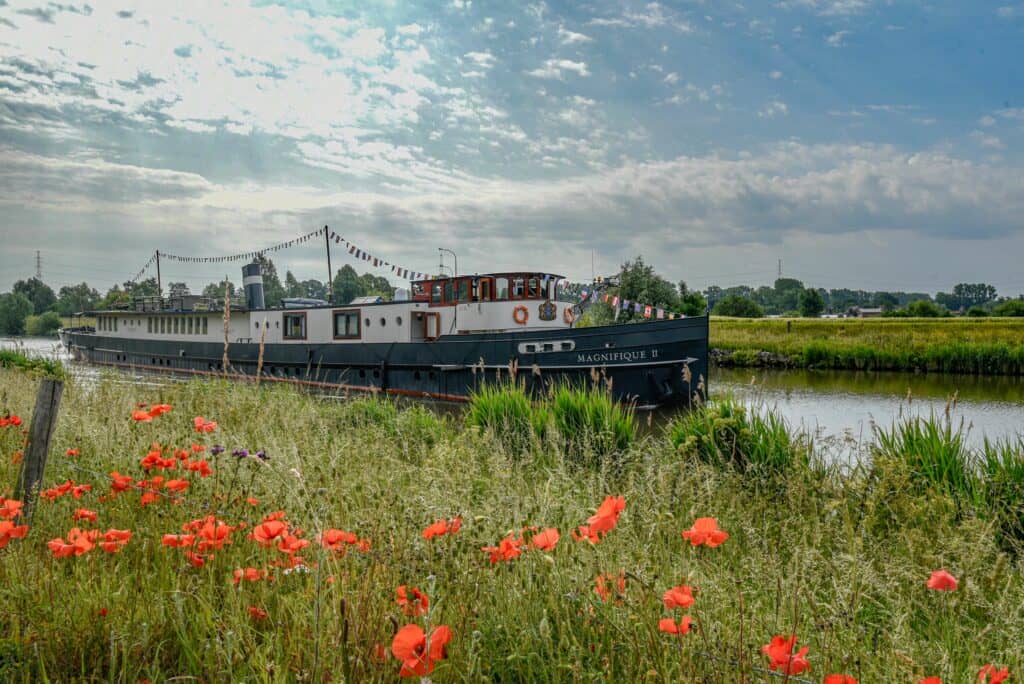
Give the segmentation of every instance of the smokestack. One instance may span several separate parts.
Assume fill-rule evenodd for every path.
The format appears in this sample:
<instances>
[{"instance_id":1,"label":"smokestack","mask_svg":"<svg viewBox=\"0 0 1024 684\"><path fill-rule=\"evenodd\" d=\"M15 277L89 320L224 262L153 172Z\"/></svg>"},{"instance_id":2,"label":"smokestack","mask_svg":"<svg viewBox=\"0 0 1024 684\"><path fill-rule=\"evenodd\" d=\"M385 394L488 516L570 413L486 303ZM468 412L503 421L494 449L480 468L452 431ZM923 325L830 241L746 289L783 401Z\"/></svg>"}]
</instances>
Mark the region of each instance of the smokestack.
<instances>
[{"instance_id":1,"label":"smokestack","mask_svg":"<svg viewBox=\"0 0 1024 684\"><path fill-rule=\"evenodd\" d=\"M245 288L246 305L249 310L261 310L265 308L263 281L261 271L261 267L259 263L253 262L242 267L244 290Z\"/></svg>"}]
</instances>

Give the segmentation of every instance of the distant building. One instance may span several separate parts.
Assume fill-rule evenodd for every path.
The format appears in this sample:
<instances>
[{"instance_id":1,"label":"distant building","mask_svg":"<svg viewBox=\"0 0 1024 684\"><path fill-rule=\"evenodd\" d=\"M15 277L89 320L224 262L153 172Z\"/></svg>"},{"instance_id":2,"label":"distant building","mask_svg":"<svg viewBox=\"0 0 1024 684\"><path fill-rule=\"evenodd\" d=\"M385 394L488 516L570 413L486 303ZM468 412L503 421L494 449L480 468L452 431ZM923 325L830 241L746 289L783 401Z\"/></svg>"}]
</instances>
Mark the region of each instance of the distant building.
<instances>
[{"instance_id":1,"label":"distant building","mask_svg":"<svg viewBox=\"0 0 1024 684\"><path fill-rule=\"evenodd\" d=\"M852 307L846 312L846 317L868 318L881 317L883 314L883 308Z\"/></svg>"}]
</instances>

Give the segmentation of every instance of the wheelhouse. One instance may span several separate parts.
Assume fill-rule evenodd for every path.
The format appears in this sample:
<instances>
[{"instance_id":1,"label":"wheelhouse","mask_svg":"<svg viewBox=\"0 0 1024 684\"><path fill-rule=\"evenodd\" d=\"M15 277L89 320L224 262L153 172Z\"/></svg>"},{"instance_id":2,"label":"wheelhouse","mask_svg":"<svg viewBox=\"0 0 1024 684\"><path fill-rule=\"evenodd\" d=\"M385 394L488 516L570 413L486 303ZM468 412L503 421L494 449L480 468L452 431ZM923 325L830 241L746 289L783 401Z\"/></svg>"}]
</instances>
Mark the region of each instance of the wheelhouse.
<instances>
[{"instance_id":1,"label":"wheelhouse","mask_svg":"<svg viewBox=\"0 0 1024 684\"><path fill-rule=\"evenodd\" d=\"M450 306L478 302L488 302L530 300L542 301L556 299L557 285L565 277L554 274L531 272L517 272L438 278L413 282L411 296L413 301L428 302L430 306Z\"/></svg>"}]
</instances>

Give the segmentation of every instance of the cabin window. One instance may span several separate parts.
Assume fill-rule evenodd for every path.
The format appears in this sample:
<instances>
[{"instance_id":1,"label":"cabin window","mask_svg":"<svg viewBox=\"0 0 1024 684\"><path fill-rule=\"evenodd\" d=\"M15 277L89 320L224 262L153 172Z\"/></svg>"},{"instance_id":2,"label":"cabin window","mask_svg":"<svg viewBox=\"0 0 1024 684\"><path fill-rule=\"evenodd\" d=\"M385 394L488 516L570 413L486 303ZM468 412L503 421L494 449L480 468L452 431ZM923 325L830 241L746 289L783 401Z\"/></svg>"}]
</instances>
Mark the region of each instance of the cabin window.
<instances>
[{"instance_id":1,"label":"cabin window","mask_svg":"<svg viewBox=\"0 0 1024 684\"><path fill-rule=\"evenodd\" d=\"M359 310L351 310L347 311L334 311L334 331L333 335L335 339L357 339L361 337Z\"/></svg>"},{"instance_id":2,"label":"cabin window","mask_svg":"<svg viewBox=\"0 0 1024 684\"><path fill-rule=\"evenodd\" d=\"M401 316L396 316L396 317L395 321L397 326L401 326L403 321Z\"/></svg>"},{"instance_id":3,"label":"cabin window","mask_svg":"<svg viewBox=\"0 0 1024 684\"><path fill-rule=\"evenodd\" d=\"M187 330L190 335L194 333L193 327L194 325L193 319L194 318L190 317L186 320L188 320L187 326Z\"/></svg>"},{"instance_id":4,"label":"cabin window","mask_svg":"<svg viewBox=\"0 0 1024 684\"><path fill-rule=\"evenodd\" d=\"M554 345L551 343L544 343L543 347L543 351L546 352L550 352L554 351Z\"/></svg>"},{"instance_id":5,"label":"cabin window","mask_svg":"<svg viewBox=\"0 0 1024 684\"><path fill-rule=\"evenodd\" d=\"M523 278L513 278L511 285L511 299L522 299L525 293L525 283Z\"/></svg>"},{"instance_id":6,"label":"cabin window","mask_svg":"<svg viewBox=\"0 0 1024 684\"><path fill-rule=\"evenodd\" d=\"M207 334L208 326L208 319L204 317L202 320L202 332L204 335Z\"/></svg>"},{"instance_id":7,"label":"cabin window","mask_svg":"<svg viewBox=\"0 0 1024 684\"><path fill-rule=\"evenodd\" d=\"M471 301L470 292L470 281L467 279L460 279L457 284L457 300L463 303Z\"/></svg>"},{"instance_id":8,"label":"cabin window","mask_svg":"<svg viewBox=\"0 0 1024 684\"><path fill-rule=\"evenodd\" d=\"M440 283L434 282L431 287L431 298L430 300L432 304L441 304L442 287Z\"/></svg>"},{"instance_id":9,"label":"cabin window","mask_svg":"<svg viewBox=\"0 0 1024 684\"><path fill-rule=\"evenodd\" d=\"M528 288L527 297L532 299L540 297L540 284L538 278L530 278L528 281Z\"/></svg>"},{"instance_id":10,"label":"cabin window","mask_svg":"<svg viewBox=\"0 0 1024 684\"><path fill-rule=\"evenodd\" d=\"M179 318L175 316L172 320L172 333L174 334L178 334L179 332Z\"/></svg>"},{"instance_id":11,"label":"cabin window","mask_svg":"<svg viewBox=\"0 0 1024 684\"><path fill-rule=\"evenodd\" d=\"M491 280L486 278L476 282L476 297L478 301L490 301L492 295Z\"/></svg>"},{"instance_id":12,"label":"cabin window","mask_svg":"<svg viewBox=\"0 0 1024 684\"><path fill-rule=\"evenodd\" d=\"M449 279L444 282L444 302L447 303L455 301L454 292L454 288L453 281Z\"/></svg>"},{"instance_id":13,"label":"cabin window","mask_svg":"<svg viewBox=\"0 0 1024 684\"><path fill-rule=\"evenodd\" d=\"M254 324L255 328L258 329L259 329L260 325L258 321L257 320Z\"/></svg>"},{"instance_id":14,"label":"cabin window","mask_svg":"<svg viewBox=\"0 0 1024 684\"><path fill-rule=\"evenodd\" d=\"M166 331L166 319L161 316L158 320L158 332L163 335Z\"/></svg>"},{"instance_id":15,"label":"cabin window","mask_svg":"<svg viewBox=\"0 0 1024 684\"><path fill-rule=\"evenodd\" d=\"M283 314L283 318L284 332L283 337L286 339L306 339L306 312L292 313Z\"/></svg>"},{"instance_id":16,"label":"cabin window","mask_svg":"<svg viewBox=\"0 0 1024 684\"><path fill-rule=\"evenodd\" d=\"M509 279L505 277L499 277L495 279L495 299L501 300L505 300L509 298Z\"/></svg>"}]
</instances>

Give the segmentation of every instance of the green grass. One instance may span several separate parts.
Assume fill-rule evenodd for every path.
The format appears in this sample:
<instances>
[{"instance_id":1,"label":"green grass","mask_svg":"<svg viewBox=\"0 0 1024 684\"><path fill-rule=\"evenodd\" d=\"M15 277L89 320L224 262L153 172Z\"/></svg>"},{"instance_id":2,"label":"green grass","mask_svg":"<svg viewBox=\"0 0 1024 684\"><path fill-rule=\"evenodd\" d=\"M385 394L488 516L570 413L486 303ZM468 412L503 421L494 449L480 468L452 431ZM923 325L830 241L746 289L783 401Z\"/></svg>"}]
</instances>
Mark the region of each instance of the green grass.
<instances>
[{"instance_id":1,"label":"green grass","mask_svg":"<svg viewBox=\"0 0 1024 684\"><path fill-rule=\"evenodd\" d=\"M710 343L713 348L731 354L722 363L741 366L752 366L760 363L755 352L764 351L785 357L791 365L803 367L868 370L893 370L1018 375L1024 373L1024 318L875 319L737 319L713 317L710 324Z\"/></svg>"},{"instance_id":2,"label":"green grass","mask_svg":"<svg viewBox=\"0 0 1024 684\"><path fill-rule=\"evenodd\" d=\"M7 349L0 349L0 368L16 368L36 374L40 374L58 378L65 378L65 369L59 360L38 356L27 355L18 351Z\"/></svg>"},{"instance_id":3,"label":"green grass","mask_svg":"<svg viewBox=\"0 0 1024 684\"><path fill-rule=\"evenodd\" d=\"M948 493L914 486L906 464L876 475L860 470L844 473L788 454L779 470L785 487L754 488L742 469L680 454L668 435L653 429L631 441L618 459L597 459L582 468L560 440L547 438L536 446L546 458L524 459L488 429L469 428L469 416L437 417L424 409L375 400L325 401L276 386L201 381L127 390L119 376L105 376L93 387L68 384L43 486L74 480L95 485L80 499L40 500L28 536L0 550L0 680L16 682L198 679L202 681L395 681L399 663L374 659L374 644L389 645L398 626L416 621L450 625L454 637L433 681L767 682L760 647L776 634L796 633L810 650L810 682L843 671L865 682L914 682L928 674L950 682L975 681L978 667L988 662L1024 672L1024 581L1019 560L1001 545L1001 521L959 509ZM180 505L164 501L142 508L136 491L105 500L112 469L142 479L139 462L153 443L186 448L195 441L227 445L228 453L210 458L215 475L193 480ZM304 551L309 572L271 570L275 581L232 585L234 568L266 566L284 555L245 538L262 515L281 509L311 539L323 528L347 529L372 540L372 551L331 558L315 544ZM66 534L78 507L96 510L100 520L86 527L130 529L134 535L123 552L53 560L45 541ZM185 562L181 550L160 546L161 536L208 512L232 524L249 523L200 570ZM747 463L776 463L800 439L750 412L742 420L751 435L737 441ZM510 563L491 566L480 548L528 526L557 527L563 536L553 552L528 551ZM699 628L680 639L657 632L663 591L683 581L699 589L691 613ZM627 503L615 530L597 546L572 541L569 531L584 522L607 495L623 495ZM0 369L0 406L29 420L37 379L20 371ZM691 548L679 535L700 516L714 516L731 537L720 548ZM402 616L392 597L402 583L428 592L432 609L423 619ZM12 487L17 473L10 456L22 446L19 432L0 428L0 489ZM600 602L593 589L596 574L626 572L627 589L621 601ZM426 542L419 532L431 522L457 515L464 520L459 534ZM958 592L943 595L924 588L930 572L945 567L961 580ZM174 410L148 423L128 419L137 402L169 402ZM991 467L1018 484L1019 446L1005 445L1005 462ZM220 422L217 432L199 437L190 428L195 414ZM270 461L236 460L229 453L235 448L266 449ZM268 620L254 623L247 612L251 605L267 610ZM694 418L694 425L737 417L732 414ZM62 454L72 446L82 453L72 462Z\"/></svg>"}]
</instances>

